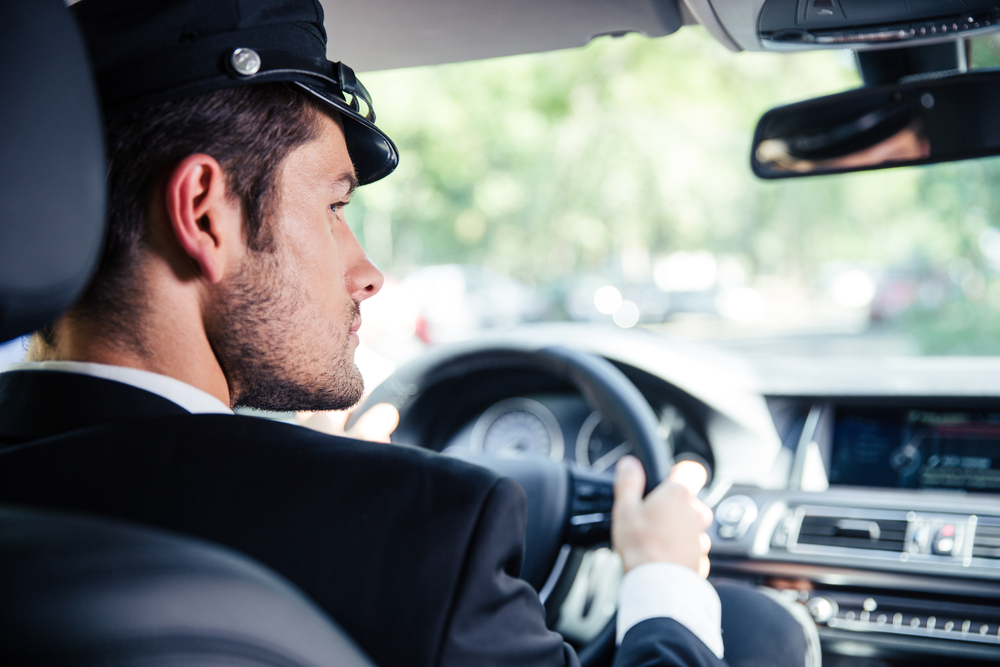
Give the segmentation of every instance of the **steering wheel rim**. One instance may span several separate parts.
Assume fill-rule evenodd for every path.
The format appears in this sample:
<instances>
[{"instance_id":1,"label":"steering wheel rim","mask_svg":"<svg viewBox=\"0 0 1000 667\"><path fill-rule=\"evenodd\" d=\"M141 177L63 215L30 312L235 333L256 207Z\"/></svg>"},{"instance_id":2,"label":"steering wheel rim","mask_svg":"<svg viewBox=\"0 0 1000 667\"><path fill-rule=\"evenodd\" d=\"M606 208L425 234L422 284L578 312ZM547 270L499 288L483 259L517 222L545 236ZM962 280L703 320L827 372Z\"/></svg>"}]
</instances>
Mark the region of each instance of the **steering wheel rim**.
<instances>
[{"instance_id":1,"label":"steering wheel rim","mask_svg":"<svg viewBox=\"0 0 1000 667\"><path fill-rule=\"evenodd\" d=\"M351 417L353 421L370 406L383 402L393 403L400 411L403 431L411 398L425 389L465 374L492 370L524 368L549 375L572 385L594 409L617 428L633 446L633 452L642 463L646 473L646 494L666 477L672 464L672 453L669 446L658 434L658 420L648 402L624 373L603 357L562 346L548 346L537 350L520 347L492 346L477 348L464 353L437 356L413 369L402 369L373 391L360 410ZM554 549L531 544L533 511L538 512L538 503L532 503L530 494L524 576L530 568L533 547L550 558L546 582L561 575L555 554L572 541L565 533L559 537ZM526 490L541 488L537 476L533 479L524 479L524 459L498 459L480 455L462 456L519 481ZM608 625L579 651L583 667L604 662L614 649L614 615ZM563 470L573 490L577 480L565 464L538 459L538 468L550 467L549 478L553 464ZM571 490L569 502L564 502L563 523L568 525L574 502ZM551 527L554 521L535 518L533 524ZM608 510L605 522L609 528L611 514ZM566 482L556 494L565 493ZM525 577L539 591L544 589Z\"/></svg>"},{"instance_id":2,"label":"steering wheel rim","mask_svg":"<svg viewBox=\"0 0 1000 667\"><path fill-rule=\"evenodd\" d=\"M593 408L601 412L602 416L616 426L633 446L635 455L641 461L646 472L646 494L666 478L672 464L672 454L668 443L658 436L659 423L656 416L646 400L631 381L614 365L602 357L563 346L549 346L536 352L538 359L547 361L549 369L561 371L563 377L571 382Z\"/></svg>"}]
</instances>

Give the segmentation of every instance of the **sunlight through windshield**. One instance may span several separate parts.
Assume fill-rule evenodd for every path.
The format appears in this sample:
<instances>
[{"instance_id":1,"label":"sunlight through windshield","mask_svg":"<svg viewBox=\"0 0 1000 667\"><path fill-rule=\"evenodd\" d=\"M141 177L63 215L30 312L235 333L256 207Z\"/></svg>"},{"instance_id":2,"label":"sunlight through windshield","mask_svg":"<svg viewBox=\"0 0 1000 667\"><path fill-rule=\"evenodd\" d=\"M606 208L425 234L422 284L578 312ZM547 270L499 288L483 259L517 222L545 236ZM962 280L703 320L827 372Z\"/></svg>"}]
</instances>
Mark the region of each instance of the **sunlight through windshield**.
<instances>
[{"instance_id":1,"label":"sunlight through windshield","mask_svg":"<svg viewBox=\"0 0 1000 667\"><path fill-rule=\"evenodd\" d=\"M382 303L365 304L370 341L391 334L430 343L466 338L481 330L537 320L579 320L650 328L667 335L708 341L753 352L787 355L875 355L880 356L994 354L1000 351L1000 206L994 185L1000 164L993 160L774 182L755 180L747 164L752 131L759 116L770 107L861 85L851 52L730 53L696 27L666 38L600 39L583 49L459 64L366 74L364 81L378 101L380 122L401 147L401 166L393 177L361 190L349 215L366 249L391 278ZM383 326L375 311L394 313L397 321ZM987 62L996 55L993 47L976 51Z\"/></svg>"}]
</instances>

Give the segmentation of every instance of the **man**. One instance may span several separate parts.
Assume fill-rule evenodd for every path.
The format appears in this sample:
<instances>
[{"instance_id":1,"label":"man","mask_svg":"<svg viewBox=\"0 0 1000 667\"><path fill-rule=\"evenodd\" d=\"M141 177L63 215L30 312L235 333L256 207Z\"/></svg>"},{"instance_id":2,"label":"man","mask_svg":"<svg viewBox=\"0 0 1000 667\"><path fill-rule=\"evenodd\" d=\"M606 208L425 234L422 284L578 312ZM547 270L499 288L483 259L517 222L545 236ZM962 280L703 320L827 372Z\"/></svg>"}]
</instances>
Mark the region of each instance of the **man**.
<instances>
[{"instance_id":1,"label":"man","mask_svg":"<svg viewBox=\"0 0 1000 667\"><path fill-rule=\"evenodd\" d=\"M525 500L517 484L462 462L407 448L362 443L230 414L233 406L278 410L330 410L348 408L361 398L362 381L353 362L362 301L376 294L383 281L346 225L343 210L357 186L386 176L396 165L395 148L357 101L368 97L349 69L326 62L322 10L315 0L204 2L85 0L74 7L89 43L107 115L109 230L102 262L89 289L66 315L33 339L27 361L0 375L0 500L117 516L189 533L239 549L286 575L325 609L381 665L575 665L575 653L545 627L543 609L531 588L516 578L523 552ZM683 466L644 500L642 467L626 458L617 473L613 536L626 570L618 626L621 664L718 664L723 653L719 599L706 583L709 512L693 495L704 482L703 471ZM762 602L735 591L729 613L750 607L772 615L780 654L801 656L805 639ZM749 636L724 649L732 658L757 647Z\"/></svg>"}]
</instances>

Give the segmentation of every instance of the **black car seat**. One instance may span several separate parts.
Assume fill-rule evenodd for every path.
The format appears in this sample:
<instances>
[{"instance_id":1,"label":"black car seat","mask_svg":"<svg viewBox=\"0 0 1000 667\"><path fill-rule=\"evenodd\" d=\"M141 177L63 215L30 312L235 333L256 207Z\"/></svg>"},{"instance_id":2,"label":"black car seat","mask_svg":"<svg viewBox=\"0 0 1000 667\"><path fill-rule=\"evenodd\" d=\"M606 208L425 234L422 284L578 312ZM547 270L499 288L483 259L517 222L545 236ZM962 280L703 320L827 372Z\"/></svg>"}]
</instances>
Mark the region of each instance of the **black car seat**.
<instances>
[{"instance_id":1,"label":"black car seat","mask_svg":"<svg viewBox=\"0 0 1000 667\"><path fill-rule=\"evenodd\" d=\"M148 666L317 667L328 665L359 667L371 665L351 641L291 585L245 556L204 542L156 530L95 518L44 513L9 507L0 508L0 665Z\"/></svg>"},{"instance_id":2,"label":"black car seat","mask_svg":"<svg viewBox=\"0 0 1000 667\"><path fill-rule=\"evenodd\" d=\"M161 531L99 518L40 512L21 507L0 507L0 665L224 665L229 666L372 665L350 639L289 583L243 555L204 542ZM3 0L0 4L0 210L0 342L42 327L69 306L84 286L97 261L103 236L105 168L100 117L81 37L61 0Z\"/></svg>"}]
</instances>

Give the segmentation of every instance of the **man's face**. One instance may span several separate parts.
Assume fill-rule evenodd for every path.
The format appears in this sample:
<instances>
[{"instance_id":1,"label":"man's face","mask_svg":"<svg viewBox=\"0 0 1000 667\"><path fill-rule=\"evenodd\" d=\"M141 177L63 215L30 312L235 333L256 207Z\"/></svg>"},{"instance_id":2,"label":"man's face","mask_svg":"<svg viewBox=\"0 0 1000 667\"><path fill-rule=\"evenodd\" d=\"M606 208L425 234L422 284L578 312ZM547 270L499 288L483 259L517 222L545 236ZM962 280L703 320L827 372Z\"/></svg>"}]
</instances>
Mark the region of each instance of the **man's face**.
<instances>
[{"instance_id":1,"label":"man's face","mask_svg":"<svg viewBox=\"0 0 1000 667\"><path fill-rule=\"evenodd\" d=\"M209 318L209 338L228 381L233 405L276 411L345 409L355 404L362 396L363 382L353 360L361 322L359 303L379 291L384 277L370 262L343 218L343 210L357 182L340 125L320 114L318 138L290 152L281 169L276 214L263 224L269 225L275 241L271 250L259 252L247 250L239 274L225 281L214 303L214 317Z\"/></svg>"}]
</instances>

